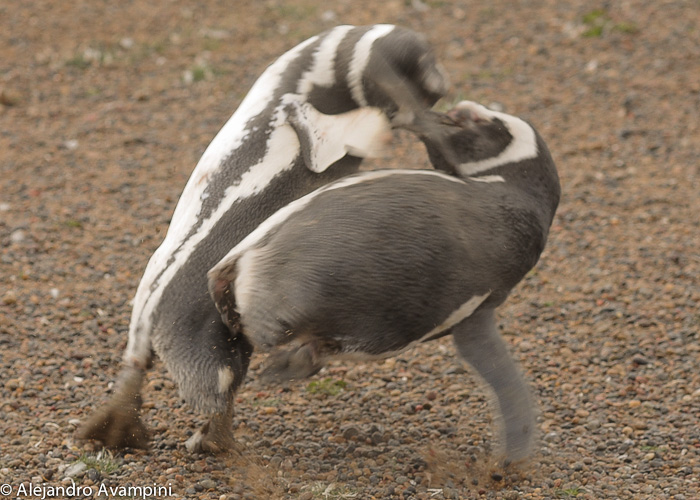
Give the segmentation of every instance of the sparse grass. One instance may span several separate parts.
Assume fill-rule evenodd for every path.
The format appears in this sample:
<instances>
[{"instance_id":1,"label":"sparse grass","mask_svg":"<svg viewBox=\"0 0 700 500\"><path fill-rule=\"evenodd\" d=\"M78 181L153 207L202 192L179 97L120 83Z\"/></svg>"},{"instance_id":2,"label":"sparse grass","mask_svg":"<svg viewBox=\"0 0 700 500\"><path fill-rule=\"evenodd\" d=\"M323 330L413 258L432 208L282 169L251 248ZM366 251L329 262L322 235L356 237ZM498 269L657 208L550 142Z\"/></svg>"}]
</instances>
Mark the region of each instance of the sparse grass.
<instances>
[{"instance_id":1,"label":"sparse grass","mask_svg":"<svg viewBox=\"0 0 700 500\"><path fill-rule=\"evenodd\" d=\"M575 487L571 488L563 489L555 491L558 498L573 498L577 496L585 490L579 487Z\"/></svg>"},{"instance_id":2,"label":"sparse grass","mask_svg":"<svg viewBox=\"0 0 700 500\"><path fill-rule=\"evenodd\" d=\"M69 219L64 222L65 226L66 226L70 228L82 228L83 226L82 222L80 220L74 219Z\"/></svg>"},{"instance_id":3,"label":"sparse grass","mask_svg":"<svg viewBox=\"0 0 700 500\"><path fill-rule=\"evenodd\" d=\"M594 25L598 23L601 19L605 19L609 18L607 11L603 9L595 9L583 15L582 21L587 25Z\"/></svg>"},{"instance_id":4,"label":"sparse grass","mask_svg":"<svg viewBox=\"0 0 700 500\"><path fill-rule=\"evenodd\" d=\"M306 387L306 391L312 394L324 394L330 396L336 396L346 388L347 384L345 381L339 380L334 380L331 378L327 378L322 380L310 382Z\"/></svg>"},{"instance_id":5,"label":"sparse grass","mask_svg":"<svg viewBox=\"0 0 700 500\"><path fill-rule=\"evenodd\" d=\"M265 398L267 399L256 400L251 403L251 406L256 407L276 407L281 405L283 401L279 398Z\"/></svg>"},{"instance_id":6,"label":"sparse grass","mask_svg":"<svg viewBox=\"0 0 700 500\"><path fill-rule=\"evenodd\" d=\"M76 461L86 464L88 468L93 468L98 471L103 475L109 475L118 470L119 464L114 459L111 453L107 450L103 449L95 456L91 456L83 453Z\"/></svg>"},{"instance_id":7,"label":"sparse grass","mask_svg":"<svg viewBox=\"0 0 700 500\"><path fill-rule=\"evenodd\" d=\"M202 49L209 51L215 51L221 49L222 43L220 39L205 37L202 43Z\"/></svg>"},{"instance_id":8,"label":"sparse grass","mask_svg":"<svg viewBox=\"0 0 700 500\"><path fill-rule=\"evenodd\" d=\"M218 74L210 65L205 62L199 62L192 65L190 69L186 71L183 78L186 83L194 83L212 79L216 75Z\"/></svg>"},{"instance_id":9,"label":"sparse grass","mask_svg":"<svg viewBox=\"0 0 700 500\"><path fill-rule=\"evenodd\" d=\"M625 21L615 24L612 29L615 31L618 31L622 33L633 34L639 32L639 28L636 24L629 22L623 22Z\"/></svg>"},{"instance_id":10,"label":"sparse grass","mask_svg":"<svg viewBox=\"0 0 700 500\"><path fill-rule=\"evenodd\" d=\"M84 70L92 66L97 67L111 66L123 64L133 65L141 63L144 60L154 55L161 55L166 52L168 42L164 40L157 40L150 43L136 43L130 44L92 42L88 47L80 50L64 62L65 66L74 68Z\"/></svg>"},{"instance_id":11,"label":"sparse grass","mask_svg":"<svg viewBox=\"0 0 700 500\"><path fill-rule=\"evenodd\" d=\"M83 54L75 54L71 59L66 60L65 65L71 67L79 69L85 69L89 67L91 63Z\"/></svg>"},{"instance_id":12,"label":"sparse grass","mask_svg":"<svg viewBox=\"0 0 700 500\"><path fill-rule=\"evenodd\" d=\"M203 66L197 65L192 68L192 73L193 81L196 82L201 81L205 79L207 74L207 68Z\"/></svg>"},{"instance_id":13,"label":"sparse grass","mask_svg":"<svg viewBox=\"0 0 700 500\"><path fill-rule=\"evenodd\" d=\"M354 491L350 488L344 485L340 485L336 483L325 484L323 483L315 483L308 488L312 494L314 499L333 500L349 499L358 498L358 493Z\"/></svg>"},{"instance_id":14,"label":"sparse grass","mask_svg":"<svg viewBox=\"0 0 700 500\"><path fill-rule=\"evenodd\" d=\"M638 33L639 29L634 23L624 21L615 23L605 9L595 9L583 15L582 20L583 24L587 27L583 33L584 37L594 38L603 36L606 32L615 31L628 34Z\"/></svg>"},{"instance_id":15,"label":"sparse grass","mask_svg":"<svg viewBox=\"0 0 700 500\"><path fill-rule=\"evenodd\" d=\"M65 61L65 65L71 67L83 70L94 65L95 66L103 66L113 64L117 58L117 54L118 50L116 46L103 46L99 43L97 48L90 46L77 53L72 57Z\"/></svg>"},{"instance_id":16,"label":"sparse grass","mask_svg":"<svg viewBox=\"0 0 700 500\"><path fill-rule=\"evenodd\" d=\"M583 37L598 37L602 36L604 28L609 21L607 11L600 9L596 9L584 15L582 19L583 23L588 27L583 33Z\"/></svg>"}]
</instances>

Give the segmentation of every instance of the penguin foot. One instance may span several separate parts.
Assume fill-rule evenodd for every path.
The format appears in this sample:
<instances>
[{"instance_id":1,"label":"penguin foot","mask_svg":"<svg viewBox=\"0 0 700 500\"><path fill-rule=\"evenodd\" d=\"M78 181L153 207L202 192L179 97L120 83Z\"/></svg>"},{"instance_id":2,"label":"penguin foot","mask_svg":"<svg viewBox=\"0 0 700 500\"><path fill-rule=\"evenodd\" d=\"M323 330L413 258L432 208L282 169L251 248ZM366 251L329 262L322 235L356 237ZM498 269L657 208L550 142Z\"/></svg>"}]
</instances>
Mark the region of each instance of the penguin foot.
<instances>
[{"instance_id":1,"label":"penguin foot","mask_svg":"<svg viewBox=\"0 0 700 500\"><path fill-rule=\"evenodd\" d=\"M185 442L186 449L192 453L222 454L231 453L240 453L243 449L241 445L235 441L231 427L231 416L224 413L217 413Z\"/></svg>"},{"instance_id":2,"label":"penguin foot","mask_svg":"<svg viewBox=\"0 0 700 500\"><path fill-rule=\"evenodd\" d=\"M294 345L287 349L279 349L272 352L267 359L260 378L267 383L279 383L291 380L297 380L313 376L325 366L327 360L340 352L342 347L337 341L316 339L303 343Z\"/></svg>"},{"instance_id":3,"label":"penguin foot","mask_svg":"<svg viewBox=\"0 0 700 500\"><path fill-rule=\"evenodd\" d=\"M114 394L105 406L96 411L77 431L76 435L77 439L87 439L101 441L107 448L148 448L149 434L139 415L142 402L140 391L145 371L132 367L127 367L121 372Z\"/></svg>"},{"instance_id":4,"label":"penguin foot","mask_svg":"<svg viewBox=\"0 0 700 500\"><path fill-rule=\"evenodd\" d=\"M140 419L139 412L141 404L140 400L129 405L121 404L116 398L95 413L79 429L76 436L80 439L87 439L101 441L106 447L118 449L127 448L148 448L149 442L149 435L146 427Z\"/></svg>"},{"instance_id":5,"label":"penguin foot","mask_svg":"<svg viewBox=\"0 0 700 500\"><path fill-rule=\"evenodd\" d=\"M296 380L306 378L311 376L318 372L324 365L318 361L319 357L313 342L296 347L293 349L276 351L270 354L260 378L267 383L278 383L291 380Z\"/></svg>"}]
</instances>

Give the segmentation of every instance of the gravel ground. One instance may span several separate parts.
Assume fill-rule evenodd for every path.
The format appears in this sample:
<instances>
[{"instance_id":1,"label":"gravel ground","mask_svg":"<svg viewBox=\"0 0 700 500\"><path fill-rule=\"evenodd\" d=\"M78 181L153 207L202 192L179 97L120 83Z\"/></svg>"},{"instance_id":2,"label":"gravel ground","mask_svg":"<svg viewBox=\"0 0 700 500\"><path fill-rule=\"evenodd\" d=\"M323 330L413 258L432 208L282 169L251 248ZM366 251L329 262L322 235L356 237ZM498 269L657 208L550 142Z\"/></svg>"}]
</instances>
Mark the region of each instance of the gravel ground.
<instances>
[{"instance_id":1,"label":"gravel ground","mask_svg":"<svg viewBox=\"0 0 700 500\"><path fill-rule=\"evenodd\" d=\"M0 309L0 477L2 498L79 497L51 489L75 484L102 498L303 499L554 499L700 499L700 312L700 200L700 6L696 0L601 2L496 0L482 4L445 0L327 2L320 7L311 0L243 2L118 2L27 0L0 4ZM503 333L530 379L540 407L540 451L529 465L502 473L492 467L497 444L487 392L458 361L448 340L422 346L393 359L371 364L333 364L309 381L273 388L257 382L258 360L239 394L235 433L246 448L241 458L188 455L182 441L202 424L202 417L180 403L176 389L160 363L148 374L143 418L154 432L153 449L112 454L73 438L77 423L103 402L117 372L126 337L131 300L148 258L163 238L175 202L199 156L268 63L296 43L336 23L366 24L396 22L427 34L454 82L447 104L463 97L498 106L533 121L547 140L560 170L564 194L544 256L500 312ZM391 155L368 166L426 165L425 153L400 134ZM162 488L148 495L116 489L131 486Z\"/></svg>"}]
</instances>

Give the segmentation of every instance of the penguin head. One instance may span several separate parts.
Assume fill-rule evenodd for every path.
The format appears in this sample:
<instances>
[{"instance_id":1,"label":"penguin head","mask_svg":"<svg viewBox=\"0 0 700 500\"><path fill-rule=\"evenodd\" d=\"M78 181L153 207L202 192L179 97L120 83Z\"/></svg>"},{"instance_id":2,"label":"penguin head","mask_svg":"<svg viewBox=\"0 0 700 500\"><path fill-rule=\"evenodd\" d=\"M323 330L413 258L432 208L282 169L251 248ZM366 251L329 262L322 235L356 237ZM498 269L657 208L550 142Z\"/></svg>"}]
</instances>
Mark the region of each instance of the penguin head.
<instances>
[{"instance_id":1,"label":"penguin head","mask_svg":"<svg viewBox=\"0 0 700 500\"><path fill-rule=\"evenodd\" d=\"M430 111L418 111L409 123L399 123L400 127L411 130L417 134L425 145L431 162L435 168L460 176L472 176L503 165L537 157L538 153L538 140L534 129L526 122L514 116L494 111L472 101L462 101L445 113Z\"/></svg>"},{"instance_id":2,"label":"penguin head","mask_svg":"<svg viewBox=\"0 0 700 500\"><path fill-rule=\"evenodd\" d=\"M398 112L426 109L434 105L449 90L449 81L445 71L438 62L432 48L424 36L404 28L396 27L391 33L375 42L362 79L363 91L368 105L382 108L391 119Z\"/></svg>"}]
</instances>

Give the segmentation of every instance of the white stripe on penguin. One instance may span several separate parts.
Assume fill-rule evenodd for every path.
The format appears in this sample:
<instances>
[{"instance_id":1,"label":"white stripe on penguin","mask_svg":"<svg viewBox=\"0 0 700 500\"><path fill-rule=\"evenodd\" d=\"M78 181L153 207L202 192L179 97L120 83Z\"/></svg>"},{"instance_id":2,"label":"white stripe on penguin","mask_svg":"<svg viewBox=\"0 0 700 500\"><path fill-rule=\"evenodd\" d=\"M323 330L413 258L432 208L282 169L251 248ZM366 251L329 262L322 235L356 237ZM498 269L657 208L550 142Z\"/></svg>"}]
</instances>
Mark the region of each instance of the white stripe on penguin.
<instances>
[{"instance_id":1,"label":"white stripe on penguin","mask_svg":"<svg viewBox=\"0 0 700 500\"><path fill-rule=\"evenodd\" d=\"M355 46L348 74L348 84L353 98L359 106L367 106L367 102L364 94L362 82L362 77L370 57L370 53L373 45L376 40L385 36L391 32L396 27L392 25L381 24L375 26L365 33Z\"/></svg>"},{"instance_id":2,"label":"white stripe on penguin","mask_svg":"<svg viewBox=\"0 0 700 500\"><path fill-rule=\"evenodd\" d=\"M314 85L329 87L336 83L335 76L335 66L338 46L353 27L349 25L335 27L322 41L314 54L314 61L312 66L302 77L297 87L297 93L303 96L307 96L312 90Z\"/></svg>"},{"instance_id":3,"label":"white stripe on penguin","mask_svg":"<svg viewBox=\"0 0 700 500\"><path fill-rule=\"evenodd\" d=\"M536 135L533 128L525 121L514 116L490 110L485 107L473 102L463 101L465 107L475 108L479 116L487 118L499 118L508 129L513 139L504 151L497 156L478 161L460 164L457 168L460 175L464 177L473 176L505 164L512 164L537 157L539 153Z\"/></svg>"}]
</instances>

